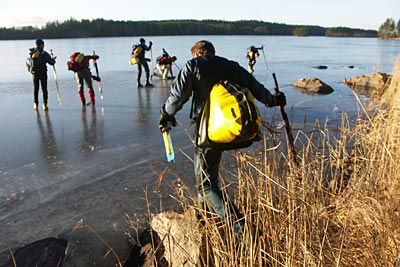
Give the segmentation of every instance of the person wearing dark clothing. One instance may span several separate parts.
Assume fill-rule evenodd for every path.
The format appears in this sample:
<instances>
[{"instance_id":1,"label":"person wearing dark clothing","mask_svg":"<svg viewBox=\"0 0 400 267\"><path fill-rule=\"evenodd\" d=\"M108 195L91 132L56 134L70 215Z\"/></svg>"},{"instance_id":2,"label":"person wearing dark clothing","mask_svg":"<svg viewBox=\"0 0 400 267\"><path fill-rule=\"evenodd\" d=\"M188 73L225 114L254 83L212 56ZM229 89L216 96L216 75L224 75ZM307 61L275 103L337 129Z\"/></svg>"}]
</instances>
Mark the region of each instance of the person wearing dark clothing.
<instances>
[{"instance_id":1,"label":"person wearing dark clothing","mask_svg":"<svg viewBox=\"0 0 400 267\"><path fill-rule=\"evenodd\" d=\"M199 122L201 115L201 110L210 97L210 93L213 86L220 81L226 80L250 89L255 98L269 107L272 107L286 104L286 99L284 94L273 95L247 71L236 62L215 55L215 48L211 42L203 40L196 43L191 49L192 59L187 62L185 66L181 69L171 86L171 90L170 94L162 108L159 123L159 127L161 131L168 131L170 127L176 125L175 115L192 96L193 106L192 112L193 118L196 123L196 135L198 135ZM201 148L196 145L194 155L194 171L198 196L200 202L206 201L219 216L232 225L235 233L241 235L243 231L244 224L243 220L237 220L234 218L243 216L237 210L231 202L225 203L218 185L219 166L223 151L210 147Z\"/></svg>"},{"instance_id":2,"label":"person wearing dark clothing","mask_svg":"<svg viewBox=\"0 0 400 267\"><path fill-rule=\"evenodd\" d=\"M138 87L144 87L141 83L142 67L144 68L146 75L146 81L145 86L148 87L154 86L152 85L149 80L150 76L150 72L149 67L147 61L151 61L149 59L145 58L145 52L150 50L152 47L152 43L150 40L149 45L150 46L147 46L144 38L140 38L139 43L132 46L133 50L132 51L132 55L136 54L135 55L135 56L138 60L138 64L137 62L138 67L137 86Z\"/></svg>"},{"instance_id":3,"label":"person wearing dark clothing","mask_svg":"<svg viewBox=\"0 0 400 267\"><path fill-rule=\"evenodd\" d=\"M98 79L98 77L92 75L89 66L89 62L91 59L94 60L100 59L98 55L85 55L80 63L75 63L78 64L76 72L75 71L76 78L78 85L78 94L80 98L80 100L83 106L87 105L86 104L86 101L84 91L84 83L85 83L88 90L90 101L88 104L94 106L95 104L95 95L93 87L92 78L94 79Z\"/></svg>"},{"instance_id":4,"label":"person wearing dark clothing","mask_svg":"<svg viewBox=\"0 0 400 267\"><path fill-rule=\"evenodd\" d=\"M247 49L247 53L246 57L248 61L248 70L251 75L254 71L254 68L253 68L256 63L256 58L260 57L259 56L259 50L263 49L263 47L257 48L254 46L252 46Z\"/></svg>"},{"instance_id":5,"label":"person wearing dark clothing","mask_svg":"<svg viewBox=\"0 0 400 267\"><path fill-rule=\"evenodd\" d=\"M37 110L39 102L39 87L41 86L43 97L43 109L48 111L48 99L47 80L48 76L47 75L47 64L54 65L55 63L55 58L52 58L48 52L44 51L44 41L41 39L36 39L36 48L30 48L30 57L27 63L28 69L32 74L33 83L34 89L33 93L34 99L34 109Z\"/></svg>"}]
</instances>

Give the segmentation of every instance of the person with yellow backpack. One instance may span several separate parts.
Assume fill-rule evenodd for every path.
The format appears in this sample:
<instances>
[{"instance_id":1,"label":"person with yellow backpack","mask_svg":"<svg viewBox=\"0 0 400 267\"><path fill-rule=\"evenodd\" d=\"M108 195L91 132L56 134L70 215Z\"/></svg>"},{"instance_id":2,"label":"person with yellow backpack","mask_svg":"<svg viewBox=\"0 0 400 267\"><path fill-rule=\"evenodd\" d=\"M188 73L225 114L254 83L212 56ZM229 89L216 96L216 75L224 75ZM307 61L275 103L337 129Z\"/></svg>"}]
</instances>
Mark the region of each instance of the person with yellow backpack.
<instances>
[{"instance_id":1,"label":"person with yellow backpack","mask_svg":"<svg viewBox=\"0 0 400 267\"><path fill-rule=\"evenodd\" d=\"M263 49L263 47L256 48L255 46L251 46L247 49L247 53L246 57L248 61L248 70L251 75L254 71L254 65L256 64L256 60L259 56L259 50Z\"/></svg>"},{"instance_id":2,"label":"person with yellow backpack","mask_svg":"<svg viewBox=\"0 0 400 267\"><path fill-rule=\"evenodd\" d=\"M48 101L47 78L48 78L47 73L47 64L53 65L56 63L54 58L51 57L50 54L44 51L44 41L41 39L36 39L36 48L31 48L30 51L29 56L26 62L26 67L27 65L28 70L32 75L34 90L33 94L34 96L34 110L38 110L39 96L38 98L39 92L39 86L41 86L43 98L43 103L42 105L44 110L47 111L48 109Z\"/></svg>"},{"instance_id":3,"label":"person with yellow backpack","mask_svg":"<svg viewBox=\"0 0 400 267\"><path fill-rule=\"evenodd\" d=\"M192 104L190 118L196 123L196 131L194 159L194 172L198 197L201 203L207 202L219 216L233 226L234 232L238 235L243 234L244 224L243 217L229 199L225 203L218 185L219 167L223 151L250 146L254 140L259 140L259 124L261 120L259 113L253 102L253 97L268 107L282 106L286 105L286 96L282 93L273 95L247 71L236 62L215 55L215 49L212 43L203 39L195 43L191 50L193 58L186 63L185 67L181 69L171 85L171 92L160 112L160 118L158 124L161 132L168 132L176 123L175 115L192 96ZM220 126L226 123L224 116L228 117L235 129L231 133L228 128L226 134L221 134ZM218 105L210 104L214 99L223 98L221 102L223 107L214 114L211 114ZM242 114L239 107L244 103L247 107L246 112ZM214 140L207 140L213 138L210 134L211 128L216 128ZM244 119L251 124L251 128L246 127ZM228 106L223 106L225 102L229 102Z\"/></svg>"},{"instance_id":4,"label":"person with yellow backpack","mask_svg":"<svg viewBox=\"0 0 400 267\"><path fill-rule=\"evenodd\" d=\"M138 88L143 86L141 83L142 67L144 68L146 75L146 81L145 86L150 87L154 85L149 82L150 76L150 72L149 67L147 62L152 60L145 58L145 53L146 51L150 51L152 47L152 43L150 40L149 45L147 47L146 42L144 38L140 38L139 43L132 46L132 50L131 57L129 61L131 65L137 64L138 68L137 85Z\"/></svg>"}]
</instances>

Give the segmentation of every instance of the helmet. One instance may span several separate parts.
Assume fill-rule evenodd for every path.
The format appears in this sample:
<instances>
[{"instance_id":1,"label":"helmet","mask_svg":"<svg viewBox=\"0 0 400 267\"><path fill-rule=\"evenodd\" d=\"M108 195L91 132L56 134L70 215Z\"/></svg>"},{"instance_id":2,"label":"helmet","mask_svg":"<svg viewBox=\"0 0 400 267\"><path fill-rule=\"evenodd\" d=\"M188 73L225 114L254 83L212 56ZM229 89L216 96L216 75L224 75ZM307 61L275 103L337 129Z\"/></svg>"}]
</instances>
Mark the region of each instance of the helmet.
<instances>
[{"instance_id":1,"label":"helmet","mask_svg":"<svg viewBox=\"0 0 400 267\"><path fill-rule=\"evenodd\" d=\"M144 38L140 38L139 42L142 43L146 42L145 41L145 39Z\"/></svg>"},{"instance_id":2,"label":"helmet","mask_svg":"<svg viewBox=\"0 0 400 267\"><path fill-rule=\"evenodd\" d=\"M36 45L39 46L44 45L44 41L41 39L37 39L36 41Z\"/></svg>"},{"instance_id":3,"label":"helmet","mask_svg":"<svg viewBox=\"0 0 400 267\"><path fill-rule=\"evenodd\" d=\"M177 59L177 57L176 56L172 56L171 60L172 58L172 61L176 61Z\"/></svg>"}]
</instances>

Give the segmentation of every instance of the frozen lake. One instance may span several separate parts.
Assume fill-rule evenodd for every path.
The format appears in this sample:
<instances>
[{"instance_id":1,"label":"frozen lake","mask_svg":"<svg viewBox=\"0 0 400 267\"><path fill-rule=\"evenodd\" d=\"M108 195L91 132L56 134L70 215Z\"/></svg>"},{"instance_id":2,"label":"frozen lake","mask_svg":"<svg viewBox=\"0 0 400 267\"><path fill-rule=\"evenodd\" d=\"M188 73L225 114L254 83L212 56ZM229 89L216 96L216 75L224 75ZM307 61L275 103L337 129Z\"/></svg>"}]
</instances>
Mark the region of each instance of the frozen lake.
<instances>
[{"instance_id":1,"label":"frozen lake","mask_svg":"<svg viewBox=\"0 0 400 267\"><path fill-rule=\"evenodd\" d=\"M38 239L59 235L75 241L76 254L82 258L80 266L108 266L103 259L104 249L90 232L83 229L71 234L71 230L81 218L99 233L115 248L122 260L126 256L129 248L124 231L127 227L125 213L133 220L147 218L146 193L150 201L152 211L159 209L160 198L166 207L171 204L167 187L155 190L154 182L167 166L166 182L172 182L179 176L189 185L193 185L192 164L179 150L192 156L193 152L191 141L184 129L189 123L188 113L190 103L176 117L183 125L175 128L172 132L177 162L169 165L166 161L162 138L157 125L159 110L168 95L170 82L155 81L155 88L136 88L136 67L128 64L132 44L137 42L139 37L126 38L102 38L45 40L45 51L52 49L57 58L56 66L61 93L62 105L58 103L51 66L48 73L49 112L33 110L32 82L24 64L29 48L34 46L34 40L16 41L0 41L0 48L5 52L0 63L0 226L0 265L9 248L17 248ZM181 36L177 37L145 37L147 42L151 40L154 44L152 53L148 52L147 57L154 59L161 54L162 48L178 58L177 65L181 67L190 57L190 49L196 40L205 39L213 42L219 55L238 61L242 66L246 66L246 47L265 45L266 62L261 54L255 67L255 77L273 91L272 71L276 73L282 91L286 94L288 101L287 111L292 122L300 128L306 118L310 126L317 118L324 122L327 118L330 126L340 125L341 112L356 113L358 108L352 91L340 81L355 75L372 73L377 71L391 72L393 61L400 50L400 42L363 38L285 37L269 36ZM69 55L76 50L90 55L94 49L100 57L98 61L104 96L101 101L94 82L97 103L95 108L80 106L74 74L68 71L66 65ZM332 86L336 92L329 95L315 96L304 94L288 84L302 77L317 77ZM265 120L269 121L271 116L279 115L276 109L261 109ZM323 70L313 69L314 65L326 65L329 69Z\"/></svg>"}]
</instances>

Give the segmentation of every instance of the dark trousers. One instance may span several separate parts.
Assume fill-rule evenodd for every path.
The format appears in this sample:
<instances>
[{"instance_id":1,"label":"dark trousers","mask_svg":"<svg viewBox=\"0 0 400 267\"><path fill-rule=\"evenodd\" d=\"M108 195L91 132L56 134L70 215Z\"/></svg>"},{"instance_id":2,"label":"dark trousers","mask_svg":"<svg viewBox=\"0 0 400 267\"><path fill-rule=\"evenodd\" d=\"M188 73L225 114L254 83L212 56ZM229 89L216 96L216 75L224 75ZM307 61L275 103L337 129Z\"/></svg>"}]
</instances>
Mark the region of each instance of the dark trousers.
<instances>
[{"instance_id":1,"label":"dark trousers","mask_svg":"<svg viewBox=\"0 0 400 267\"><path fill-rule=\"evenodd\" d=\"M251 73L255 72L254 71L254 66L256 62L256 60L254 59L250 59L248 62L248 71Z\"/></svg>"},{"instance_id":2,"label":"dark trousers","mask_svg":"<svg viewBox=\"0 0 400 267\"><path fill-rule=\"evenodd\" d=\"M78 85L78 94L83 105L84 104L86 103L84 93L84 83L87 86L91 104L95 105L95 97L91 75L91 71L87 68L83 68L83 69L77 72L76 73L76 78Z\"/></svg>"},{"instance_id":3,"label":"dark trousers","mask_svg":"<svg viewBox=\"0 0 400 267\"><path fill-rule=\"evenodd\" d=\"M44 73L39 73L32 75L33 79L34 90L33 93L34 99L34 103L38 104L39 102L38 96L39 94L39 87L41 86L43 97L43 103L47 104L48 100L47 80L47 74L46 72Z\"/></svg>"},{"instance_id":4,"label":"dark trousers","mask_svg":"<svg viewBox=\"0 0 400 267\"><path fill-rule=\"evenodd\" d=\"M137 81L139 85L141 83L142 67L142 65L144 69L146 74L146 83L149 83L149 79L150 75L149 67L147 61L144 59L140 59L140 62L137 64L138 68L138 72Z\"/></svg>"},{"instance_id":5,"label":"dark trousers","mask_svg":"<svg viewBox=\"0 0 400 267\"><path fill-rule=\"evenodd\" d=\"M203 203L207 201L214 211L217 214L231 226L232 226L235 233L239 235L243 232L244 222L237 220L243 217L234 205L229 199L224 199L221 190L219 189L218 180L219 167L223 151L210 148L200 148L195 145L194 165L194 169L196 181L196 185L199 201Z\"/></svg>"}]
</instances>

